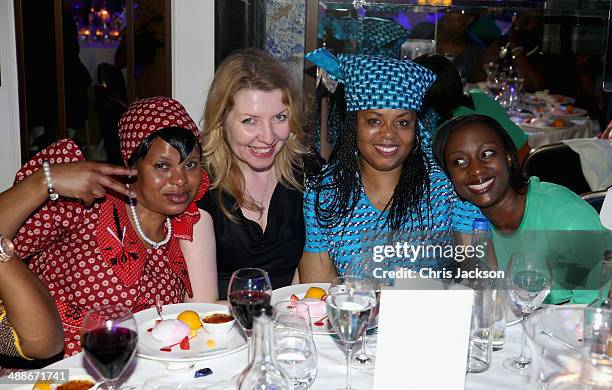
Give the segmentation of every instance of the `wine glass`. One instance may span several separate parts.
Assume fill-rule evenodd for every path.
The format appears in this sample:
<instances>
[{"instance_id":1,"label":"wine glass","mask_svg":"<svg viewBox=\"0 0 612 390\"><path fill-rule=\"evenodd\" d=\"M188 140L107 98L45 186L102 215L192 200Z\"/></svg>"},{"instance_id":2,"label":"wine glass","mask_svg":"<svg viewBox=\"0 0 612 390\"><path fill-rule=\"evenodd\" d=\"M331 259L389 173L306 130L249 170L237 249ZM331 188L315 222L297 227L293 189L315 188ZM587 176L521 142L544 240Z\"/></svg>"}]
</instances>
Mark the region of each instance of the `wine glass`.
<instances>
[{"instance_id":1,"label":"wine glass","mask_svg":"<svg viewBox=\"0 0 612 390\"><path fill-rule=\"evenodd\" d=\"M104 384L108 390L118 389L117 380L129 364L135 354L138 338L136 323L129 308L122 305L108 305L98 307L88 311L83 322L80 339L86 359L96 370L104 380Z\"/></svg>"},{"instance_id":2,"label":"wine glass","mask_svg":"<svg viewBox=\"0 0 612 390\"><path fill-rule=\"evenodd\" d=\"M375 295L374 291L368 287L351 282L350 277L338 277L333 280L326 300L327 312L332 326L340 338L346 345L347 352L346 359L347 372L346 375L346 386L343 390L354 390L351 386L351 353L353 345L361 338L365 331L375 306Z\"/></svg>"},{"instance_id":3,"label":"wine glass","mask_svg":"<svg viewBox=\"0 0 612 390\"><path fill-rule=\"evenodd\" d=\"M520 311L524 320L540 306L550 291L552 284L552 275L549 258L544 252L533 251L535 252L517 252L513 253L507 266L506 277L506 282L510 298ZM510 357L505 359L502 364L505 368L523 375L527 375L531 367L531 360L526 353L526 338L523 331L521 354L517 357Z\"/></svg>"},{"instance_id":4,"label":"wine glass","mask_svg":"<svg viewBox=\"0 0 612 390\"><path fill-rule=\"evenodd\" d=\"M251 344L253 324L253 318L265 307L270 306L272 289L270 280L266 271L258 268L243 268L234 271L230 279L228 290L228 299L232 313L245 333L247 338L248 350L248 360L250 363L252 356L252 348Z\"/></svg>"}]
</instances>

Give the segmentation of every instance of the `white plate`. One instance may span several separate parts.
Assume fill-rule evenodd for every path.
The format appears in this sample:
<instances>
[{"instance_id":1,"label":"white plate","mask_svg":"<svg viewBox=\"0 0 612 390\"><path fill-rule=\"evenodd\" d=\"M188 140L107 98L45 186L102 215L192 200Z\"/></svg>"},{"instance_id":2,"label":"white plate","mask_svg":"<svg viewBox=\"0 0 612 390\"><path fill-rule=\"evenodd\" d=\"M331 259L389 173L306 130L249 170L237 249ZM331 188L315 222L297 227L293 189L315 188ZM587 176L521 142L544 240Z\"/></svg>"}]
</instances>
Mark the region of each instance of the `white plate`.
<instances>
[{"instance_id":1,"label":"white plate","mask_svg":"<svg viewBox=\"0 0 612 390\"><path fill-rule=\"evenodd\" d=\"M246 340L236 325L225 335L210 335L201 328L195 337L189 340L190 350L181 350L177 344L170 352L161 351L160 349L167 346L154 339L148 329L152 329L159 318L155 309L151 308L134 314L138 329L138 350L137 355L146 359L168 362L193 362L228 355L246 348ZM206 312L214 310L229 310L226 306L217 304L197 303L183 303L168 305L163 307L164 319L175 319L182 311L193 310L201 316ZM207 339L213 339L217 345L213 348L206 346Z\"/></svg>"},{"instance_id":2,"label":"white plate","mask_svg":"<svg viewBox=\"0 0 612 390\"><path fill-rule=\"evenodd\" d=\"M549 126L545 124L541 123L532 124L530 123L520 123L519 125L520 127L524 127L528 129L547 130L554 130L567 129L573 127L574 125L573 123L566 120L565 122L564 120L564 126L560 127L553 126Z\"/></svg>"},{"instance_id":3,"label":"white plate","mask_svg":"<svg viewBox=\"0 0 612 390\"><path fill-rule=\"evenodd\" d=\"M580 108L579 107L575 107L572 113L568 113L561 109L557 108L552 109L550 113L552 117L575 117L584 116L588 114L588 110Z\"/></svg>"},{"instance_id":4,"label":"white plate","mask_svg":"<svg viewBox=\"0 0 612 390\"><path fill-rule=\"evenodd\" d=\"M96 381L94 377L88 373L85 369L81 368L69 368L68 379L66 382L62 383L51 383L50 386L51 390L56 390L58 386L65 383L69 381L76 380L86 380L92 382L95 386ZM14 390L32 390L35 384L26 384L13 387ZM34 373L39 370L33 370ZM0 389L2 386L0 384Z\"/></svg>"},{"instance_id":5,"label":"white plate","mask_svg":"<svg viewBox=\"0 0 612 390\"><path fill-rule=\"evenodd\" d=\"M281 301L290 300L290 295L295 294L298 298L302 299L307 291L311 287L318 287L327 291L329 289L330 283L310 283L308 284L304 284L292 285L277 289L272 292L271 304L273 305ZM314 324L321 318L312 318L312 322L313 334L335 334L336 332L331 328L327 319L324 320L324 326L318 326Z\"/></svg>"}]
</instances>

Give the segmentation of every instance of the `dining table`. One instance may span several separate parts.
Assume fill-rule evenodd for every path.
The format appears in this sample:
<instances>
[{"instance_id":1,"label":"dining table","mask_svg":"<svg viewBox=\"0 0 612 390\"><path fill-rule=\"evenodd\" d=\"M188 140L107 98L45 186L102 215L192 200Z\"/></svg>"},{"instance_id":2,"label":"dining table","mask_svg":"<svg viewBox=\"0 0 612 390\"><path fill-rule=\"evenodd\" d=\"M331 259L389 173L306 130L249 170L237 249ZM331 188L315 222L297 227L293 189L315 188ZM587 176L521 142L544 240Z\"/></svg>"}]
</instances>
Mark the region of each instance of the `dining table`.
<instances>
[{"instance_id":1,"label":"dining table","mask_svg":"<svg viewBox=\"0 0 612 390\"><path fill-rule=\"evenodd\" d=\"M135 358L120 379L123 390L144 390L143 385L153 378L162 378L170 382L191 384L193 389L206 389L211 390L234 389L235 385L231 379L241 372L247 364L247 349L241 349L233 354L212 358L181 366L169 366L163 362L150 360L140 357ZM521 389L528 388L529 378L509 371L501 366L504 358L518 356L521 347L522 325L516 324L506 328L506 341L503 349L493 352L490 368L484 372L466 374L464 388L468 390L488 390ZM318 354L318 373L311 390L327 390L344 386L346 371L344 347L331 335L313 335ZM70 374L86 371L95 377L95 371L88 364L82 352L78 354L50 365L45 369L69 369ZM365 390L374 388L374 370L364 371L353 368L351 382L356 388ZM373 353L376 349L376 334L367 336L367 349ZM203 368L210 368L213 374L193 380L195 371ZM409 365L412 358L416 359L419 354L406 351L406 365ZM442 362L439 367L442 374L445 369ZM410 389L408 380L402 389ZM358 343L353 350L358 351ZM440 351L441 358L445 352Z\"/></svg>"}]
</instances>

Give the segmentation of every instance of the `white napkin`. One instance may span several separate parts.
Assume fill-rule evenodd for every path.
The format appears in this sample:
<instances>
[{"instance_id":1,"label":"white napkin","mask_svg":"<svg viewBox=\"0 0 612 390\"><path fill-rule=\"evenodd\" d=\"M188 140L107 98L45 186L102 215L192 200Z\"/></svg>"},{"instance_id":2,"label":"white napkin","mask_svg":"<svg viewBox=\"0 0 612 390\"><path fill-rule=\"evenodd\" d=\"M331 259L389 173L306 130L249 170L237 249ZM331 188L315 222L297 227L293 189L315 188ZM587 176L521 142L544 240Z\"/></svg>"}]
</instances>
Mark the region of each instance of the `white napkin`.
<instances>
[{"instance_id":1,"label":"white napkin","mask_svg":"<svg viewBox=\"0 0 612 390\"><path fill-rule=\"evenodd\" d=\"M585 138L587 139L574 139L562 141L574 151L579 154L582 170L586 180L592 191L602 190L612 186L612 142L608 140Z\"/></svg>"},{"instance_id":2,"label":"white napkin","mask_svg":"<svg viewBox=\"0 0 612 390\"><path fill-rule=\"evenodd\" d=\"M603 226L612 231L612 188L608 189L608 190L601 209L600 214L600 220Z\"/></svg>"}]
</instances>

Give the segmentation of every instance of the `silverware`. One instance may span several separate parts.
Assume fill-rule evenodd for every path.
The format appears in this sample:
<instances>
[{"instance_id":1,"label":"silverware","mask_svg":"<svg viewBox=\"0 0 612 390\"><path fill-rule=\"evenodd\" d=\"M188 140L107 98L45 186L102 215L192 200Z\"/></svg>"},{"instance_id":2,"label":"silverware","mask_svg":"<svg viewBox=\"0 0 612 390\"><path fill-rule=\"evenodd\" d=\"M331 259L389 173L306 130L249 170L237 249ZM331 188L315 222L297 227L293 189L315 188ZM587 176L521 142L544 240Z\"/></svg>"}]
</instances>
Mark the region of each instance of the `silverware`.
<instances>
[{"instance_id":1,"label":"silverware","mask_svg":"<svg viewBox=\"0 0 612 390\"><path fill-rule=\"evenodd\" d=\"M160 300L158 296L156 299L155 305L157 313L160 318L161 322L162 321L164 320L163 315L163 304L161 300Z\"/></svg>"}]
</instances>

